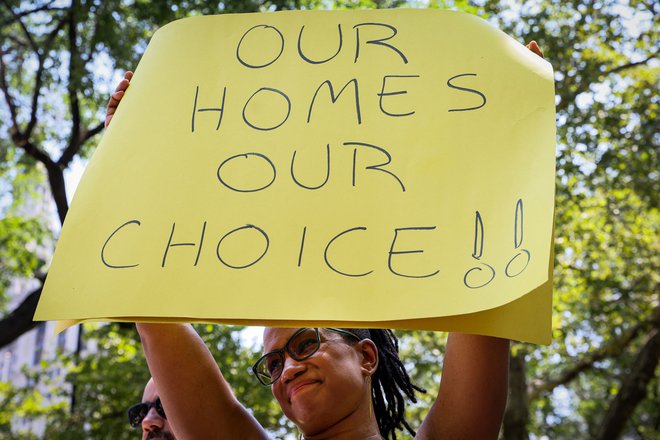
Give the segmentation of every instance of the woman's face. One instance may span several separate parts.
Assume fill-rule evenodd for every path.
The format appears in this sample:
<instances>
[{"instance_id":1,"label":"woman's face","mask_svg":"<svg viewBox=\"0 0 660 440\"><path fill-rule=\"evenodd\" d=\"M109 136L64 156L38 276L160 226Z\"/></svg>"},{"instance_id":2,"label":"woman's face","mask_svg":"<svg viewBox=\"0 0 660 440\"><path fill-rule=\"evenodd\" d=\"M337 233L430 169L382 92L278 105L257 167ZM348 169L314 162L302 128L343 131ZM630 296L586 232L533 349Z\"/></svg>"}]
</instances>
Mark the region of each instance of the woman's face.
<instances>
[{"instance_id":1,"label":"woman's face","mask_svg":"<svg viewBox=\"0 0 660 440\"><path fill-rule=\"evenodd\" d=\"M377 356L375 347L371 341L367 340L352 344L347 343L340 334L328 330L320 329L321 344L317 352L303 361L296 361L286 354L281 377L272 386L272 391L287 417L297 425L303 433L310 435L322 432L336 425L339 421L349 418L351 414L356 413L365 400L365 395L370 399L369 388L366 378L375 371ZM268 352L283 348L289 339L298 329L294 328L267 328L264 333L264 351Z\"/></svg>"}]
</instances>

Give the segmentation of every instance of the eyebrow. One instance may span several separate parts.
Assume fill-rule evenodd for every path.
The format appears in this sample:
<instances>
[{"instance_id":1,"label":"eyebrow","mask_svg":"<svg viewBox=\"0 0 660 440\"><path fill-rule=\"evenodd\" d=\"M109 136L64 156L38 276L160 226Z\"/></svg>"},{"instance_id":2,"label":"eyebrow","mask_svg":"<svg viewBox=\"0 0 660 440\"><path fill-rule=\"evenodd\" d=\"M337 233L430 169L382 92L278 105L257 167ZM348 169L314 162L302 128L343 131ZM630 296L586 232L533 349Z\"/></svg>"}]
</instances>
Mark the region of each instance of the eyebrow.
<instances>
[{"instance_id":1,"label":"eyebrow","mask_svg":"<svg viewBox=\"0 0 660 440\"><path fill-rule=\"evenodd\" d=\"M295 332L299 330L300 329L297 329L290 334L282 338L281 339L282 343L280 343L280 338L277 338L278 345L273 345L273 347L280 347L278 348L271 348L267 350L266 351L266 346L267 345L263 344L262 350L264 354L267 353L278 350L283 349L287 342L288 342Z\"/></svg>"}]
</instances>

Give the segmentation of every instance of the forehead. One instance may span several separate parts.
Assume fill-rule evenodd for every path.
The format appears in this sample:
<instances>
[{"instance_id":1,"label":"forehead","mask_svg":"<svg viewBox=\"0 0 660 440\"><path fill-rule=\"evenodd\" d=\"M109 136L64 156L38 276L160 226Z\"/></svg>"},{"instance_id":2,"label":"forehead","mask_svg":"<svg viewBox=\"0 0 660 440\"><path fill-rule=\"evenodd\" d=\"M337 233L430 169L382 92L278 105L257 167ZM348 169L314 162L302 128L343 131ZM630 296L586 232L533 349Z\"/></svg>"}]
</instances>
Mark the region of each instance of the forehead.
<instances>
[{"instance_id":1,"label":"forehead","mask_svg":"<svg viewBox=\"0 0 660 440\"><path fill-rule=\"evenodd\" d=\"M145 402L152 402L158 399L159 395L154 382L151 378L145 387L143 394L142 401Z\"/></svg>"},{"instance_id":2,"label":"forehead","mask_svg":"<svg viewBox=\"0 0 660 440\"><path fill-rule=\"evenodd\" d=\"M284 346L288 340L294 333L301 328L284 328L266 327L264 330L263 340L264 350L268 351L275 348L280 348Z\"/></svg>"},{"instance_id":3,"label":"forehead","mask_svg":"<svg viewBox=\"0 0 660 440\"><path fill-rule=\"evenodd\" d=\"M268 352L274 350L283 348L287 342L295 333L301 329L301 327L291 328L284 328L266 327L264 330L263 342L264 352ZM319 327L319 331L323 339L337 339L341 338L340 334L332 337L333 333Z\"/></svg>"}]
</instances>

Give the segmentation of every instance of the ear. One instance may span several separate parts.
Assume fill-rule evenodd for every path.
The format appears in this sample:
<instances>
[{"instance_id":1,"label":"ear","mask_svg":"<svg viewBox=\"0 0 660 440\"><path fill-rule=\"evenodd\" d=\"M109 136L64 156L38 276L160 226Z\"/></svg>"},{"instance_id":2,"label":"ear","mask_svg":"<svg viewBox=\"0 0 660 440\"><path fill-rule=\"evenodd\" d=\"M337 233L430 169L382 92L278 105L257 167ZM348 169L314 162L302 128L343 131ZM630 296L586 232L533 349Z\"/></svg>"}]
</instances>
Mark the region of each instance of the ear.
<instances>
[{"instance_id":1,"label":"ear","mask_svg":"<svg viewBox=\"0 0 660 440\"><path fill-rule=\"evenodd\" d=\"M357 343L357 347L356 347L362 356L361 363L361 368L363 375L368 376L372 376L375 372L378 366L379 358L378 350L375 344L372 340L368 339L363 339Z\"/></svg>"}]
</instances>

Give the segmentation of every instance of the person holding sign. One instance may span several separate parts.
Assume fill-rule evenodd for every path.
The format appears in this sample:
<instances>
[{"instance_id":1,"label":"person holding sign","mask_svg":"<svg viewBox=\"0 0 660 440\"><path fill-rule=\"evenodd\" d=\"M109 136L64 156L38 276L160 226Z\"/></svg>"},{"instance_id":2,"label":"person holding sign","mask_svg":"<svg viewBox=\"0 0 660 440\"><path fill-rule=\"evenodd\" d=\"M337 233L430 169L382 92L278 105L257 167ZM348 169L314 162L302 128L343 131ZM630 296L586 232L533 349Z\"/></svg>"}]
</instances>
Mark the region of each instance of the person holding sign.
<instances>
[{"instance_id":1,"label":"person holding sign","mask_svg":"<svg viewBox=\"0 0 660 440\"><path fill-rule=\"evenodd\" d=\"M394 438L399 430L421 439L497 439L506 404L509 348L509 340L485 336L451 333L448 338L441 382L438 394L421 426L415 431L404 419L405 397L414 401L414 391L419 389L412 384L398 353L398 341L391 330L323 328L266 328L264 335L264 354L252 368L260 384L269 386L285 414L296 425L305 439L351 439L356 440ZM242 406L203 341L189 324L136 323L149 368L158 384L161 398L174 433L180 438L267 439L268 435L249 410ZM107 109L106 127L109 123L130 82L132 73L128 71L111 98ZM542 56L537 44L533 42L526 47Z\"/></svg>"},{"instance_id":2,"label":"person holding sign","mask_svg":"<svg viewBox=\"0 0 660 440\"><path fill-rule=\"evenodd\" d=\"M416 434L404 419L404 398L414 399L414 388L397 353L396 339L389 330L267 328L264 333L264 355L253 368L260 383L270 386L286 416L295 423L306 439L370 439L395 438L398 429L422 439L472 438L477 439L497 438L506 402L509 341L490 337L453 333L449 335L439 395ZM161 385L161 398L168 410L168 417L175 434L180 438L222 438L267 439L267 434L247 409L240 404L206 346L191 326L180 324L159 324L137 323L151 373Z\"/></svg>"}]
</instances>

